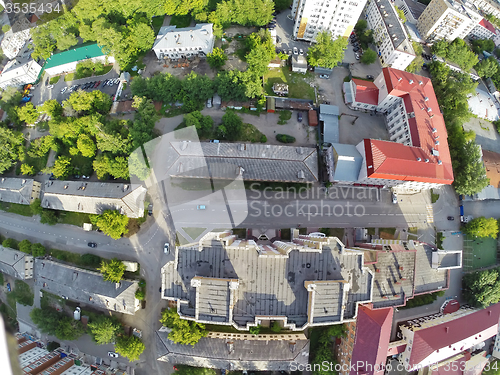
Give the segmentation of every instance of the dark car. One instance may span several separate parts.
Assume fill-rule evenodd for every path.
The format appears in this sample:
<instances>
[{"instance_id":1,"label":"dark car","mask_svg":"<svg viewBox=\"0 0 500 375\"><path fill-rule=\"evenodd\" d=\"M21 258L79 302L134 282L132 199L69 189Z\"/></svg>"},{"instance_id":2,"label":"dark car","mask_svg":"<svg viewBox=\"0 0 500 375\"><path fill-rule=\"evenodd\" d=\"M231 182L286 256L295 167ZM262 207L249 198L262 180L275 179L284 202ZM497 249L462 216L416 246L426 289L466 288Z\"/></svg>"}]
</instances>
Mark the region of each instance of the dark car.
<instances>
[{"instance_id":1,"label":"dark car","mask_svg":"<svg viewBox=\"0 0 500 375\"><path fill-rule=\"evenodd\" d=\"M447 220L452 221L454 221L454 217L453 216L449 216L448 215Z\"/></svg>"},{"instance_id":2,"label":"dark car","mask_svg":"<svg viewBox=\"0 0 500 375\"><path fill-rule=\"evenodd\" d=\"M297 120L300 122L302 122L302 112L298 112L297 115Z\"/></svg>"},{"instance_id":3,"label":"dark car","mask_svg":"<svg viewBox=\"0 0 500 375\"><path fill-rule=\"evenodd\" d=\"M55 178L52 172L49 178L49 180L55 180Z\"/></svg>"},{"instance_id":4,"label":"dark car","mask_svg":"<svg viewBox=\"0 0 500 375\"><path fill-rule=\"evenodd\" d=\"M99 81L95 83L94 88L100 87L99 86L101 83L101 81Z\"/></svg>"},{"instance_id":5,"label":"dark car","mask_svg":"<svg viewBox=\"0 0 500 375\"><path fill-rule=\"evenodd\" d=\"M10 292L11 292L11 287L10 283L7 283L6 287L7 285L7 291Z\"/></svg>"},{"instance_id":6,"label":"dark car","mask_svg":"<svg viewBox=\"0 0 500 375\"><path fill-rule=\"evenodd\" d=\"M356 47L352 50L355 52L359 51L361 49L358 47Z\"/></svg>"},{"instance_id":7,"label":"dark car","mask_svg":"<svg viewBox=\"0 0 500 375\"><path fill-rule=\"evenodd\" d=\"M369 79L373 79L375 78L371 75L367 75L366 78Z\"/></svg>"},{"instance_id":8,"label":"dark car","mask_svg":"<svg viewBox=\"0 0 500 375\"><path fill-rule=\"evenodd\" d=\"M88 242L88 246L92 248L96 248L97 246L98 245L94 242Z\"/></svg>"}]
</instances>

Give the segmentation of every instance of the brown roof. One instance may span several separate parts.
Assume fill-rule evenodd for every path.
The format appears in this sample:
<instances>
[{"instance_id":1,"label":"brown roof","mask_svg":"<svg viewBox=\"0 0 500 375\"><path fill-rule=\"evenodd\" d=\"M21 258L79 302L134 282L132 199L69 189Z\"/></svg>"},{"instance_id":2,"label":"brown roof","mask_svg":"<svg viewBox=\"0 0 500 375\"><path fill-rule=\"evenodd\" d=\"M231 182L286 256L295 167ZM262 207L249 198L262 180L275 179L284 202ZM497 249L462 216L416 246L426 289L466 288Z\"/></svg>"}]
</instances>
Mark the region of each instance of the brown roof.
<instances>
[{"instance_id":1,"label":"brown roof","mask_svg":"<svg viewBox=\"0 0 500 375\"><path fill-rule=\"evenodd\" d=\"M500 154L487 150L483 150L483 159L486 170L486 175L490 180L490 185L495 187L500 188Z\"/></svg>"}]
</instances>

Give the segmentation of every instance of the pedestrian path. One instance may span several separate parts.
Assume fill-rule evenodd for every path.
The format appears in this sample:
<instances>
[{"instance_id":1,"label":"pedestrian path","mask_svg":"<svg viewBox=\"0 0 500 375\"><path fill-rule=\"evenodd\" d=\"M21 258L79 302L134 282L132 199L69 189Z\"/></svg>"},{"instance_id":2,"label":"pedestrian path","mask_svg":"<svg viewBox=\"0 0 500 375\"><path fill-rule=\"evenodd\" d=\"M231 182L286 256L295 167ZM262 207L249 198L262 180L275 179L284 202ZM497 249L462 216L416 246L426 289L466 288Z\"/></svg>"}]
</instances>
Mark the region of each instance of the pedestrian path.
<instances>
[{"instance_id":1,"label":"pedestrian path","mask_svg":"<svg viewBox=\"0 0 500 375\"><path fill-rule=\"evenodd\" d=\"M434 215L433 208L432 204L428 204L426 205L427 217L427 223L433 223L434 221Z\"/></svg>"}]
</instances>

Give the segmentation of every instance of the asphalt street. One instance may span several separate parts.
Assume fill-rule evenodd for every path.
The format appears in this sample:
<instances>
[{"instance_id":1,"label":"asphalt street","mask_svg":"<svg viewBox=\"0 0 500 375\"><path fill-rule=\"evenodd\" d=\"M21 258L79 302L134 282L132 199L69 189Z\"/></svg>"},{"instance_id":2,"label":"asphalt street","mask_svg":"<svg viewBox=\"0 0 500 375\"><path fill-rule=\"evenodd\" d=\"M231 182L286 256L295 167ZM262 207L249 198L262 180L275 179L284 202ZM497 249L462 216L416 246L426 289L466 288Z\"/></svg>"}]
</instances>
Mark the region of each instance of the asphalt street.
<instances>
[{"instance_id":1,"label":"asphalt street","mask_svg":"<svg viewBox=\"0 0 500 375\"><path fill-rule=\"evenodd\" d=\"M464 216L472 215L474 219L481 216L488 217L492 217L496 219L500 219L500 201L496 200L487 200L485 201L463 201L462 203L464 207Z\"/></svg>"}]
</instances>

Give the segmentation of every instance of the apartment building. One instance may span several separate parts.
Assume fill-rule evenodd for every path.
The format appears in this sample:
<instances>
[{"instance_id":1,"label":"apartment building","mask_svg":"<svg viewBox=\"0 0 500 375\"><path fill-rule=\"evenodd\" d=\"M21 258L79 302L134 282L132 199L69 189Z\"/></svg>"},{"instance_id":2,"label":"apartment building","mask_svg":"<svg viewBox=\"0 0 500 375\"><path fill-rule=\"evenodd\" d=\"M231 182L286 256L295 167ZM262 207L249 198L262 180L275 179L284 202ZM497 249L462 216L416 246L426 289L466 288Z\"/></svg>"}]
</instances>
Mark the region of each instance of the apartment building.
<instances>
[{"instance_id":1,"label":"apartment building","mask_svg":"<svg viewBox=\"0 0 500 375\"><path fill-rule=\"evenodd\" d=\"M389 0L370 0L367 7L366 14L368 25L373 31L374 40L377 47L379 58L383 66L389 66L396 69L403 70L412 62L415 57L412 45L405 30L393 5Z\"/></svg>"},{"instance_id":2,"label":"apartment building","mask_svg":"<svg viewBox=\"0 0 500 375\"><path fill-rule=\"evenodd\" d=\"M31 37L29 31L31 24L29 20L23 15L16 18L15 23L11 23L11 29L5 33L4 37L0 45L4 55L10 59L14 59L20 53L23 48L27 44Z\"/></svg>"},{"instance_id":3,"label":"apartment building","mask_svg":"<svg viewBox=\"0 0 500 375\"><path fill-rule=\"evenodd\" d=\"M384 67L382 72L373 83L354 79L349 82L344 83L345 101L351 108L381 112L386 116L386 122L390 141L366 139L356 146L363 159L358 178L357 184L388 187L399 186L415 190L432 188L445 184L449 185L454 181L450 154L447 141L447 132L430 79L403 71Z\"/></svg>"},{"instance_id":4,"label":"apartment building","mask_svg":"<svg viewBox=\"0 0 500 375\"><path fill-rule=\"evenodd\" d=\"M17 59L13 59L7 63L5 67L0 75L0 88L3 89L10 86L21 86L30 83L34 83L37 79L40 72L42 68L37 62L31 59L25 62Z\"/></svg>"},{"instance_id":5,"label":"apartment building","mask_svg":"<svg viewBox=\"0 0 500 375\"><path fill-rule=\"evenodd\" d=\"M33 256L30 255L17 250L1 246L0 247L0 272L4 274L8 275L17 279L24 280L31 279L33 276L34 260Z\"/></svg>"},{"instance_id":6,"label":"apartment building","mask_svg":"<svg viewBox=\"0 0 500 375\"><path fill-rule=\"evenodd\" d=\"M188 58L194 56L204 57L208 54L212 52L215 38L213 34L213 24L199 24L193 27L181 28L176 28L176 26L166 26L161 28L157 36L152 48L158 59L170 58L176 60L182 58Z\"/></svg>"},{"instance_id":7,"label":"apartment building","mask_svg":"<svg viewBox=\"0 0 500 375\"><path fill-rule=\"evenodd\" d=\"M36 199L40 198L41 184L33 179L12 178L6 177L2 177L0 180L0 201L5 202L28 205L32 203Z\"/></svg>"},{"instance_id":8,"label":"apartment building","mask_svg":"<svg viewBox=\"0 0 500 375\"><path fill-rule=\"evenodd\" d=\"M417 28L422 38L431 41L444 39L445 40L451 41L457 38L465 38L483 18L478 12L474 5L458 0L432 0L418 19Z\"/></svg>"},{"instance_id":9,"label":"apartment building","mask_svg":"<svg viewBox=\"0 0 500 375\"><path fill-rule=\"evenodd\" d=\"M491 39L495 41L497 37L497 31L493 24L487 20L483 18L473 29L470 33L469 35L479 39Z\"/></svg>"},{"instance_id":10,"label":"apartment building","mask_svg":"<svg viewBox=\"0 0 500 375\"><path fill-rule=\"evenodd\" d=\"M366 0L294 0L292 7L292 14L294 21L293 35L295 39L310 41L314 41L317 34L322 31L330 31L334 38L341 37L346 37L350 35L366 3Z\"/></svg>"},{"instance_id":11,"label":"apartment building","mask_svg":"<svg viewBox=\"0 0 500 375\"><path fill-rule=\"evenodd\" d=\"M500 5L497 1L493 0L473 0L474 5L481 11L487 14L490 14L500 19Z\"/></svg>"}]
</instances>

